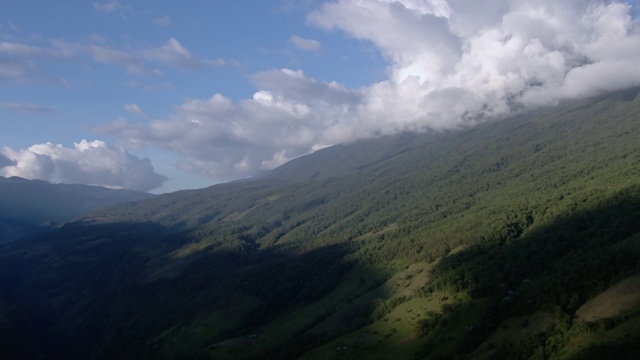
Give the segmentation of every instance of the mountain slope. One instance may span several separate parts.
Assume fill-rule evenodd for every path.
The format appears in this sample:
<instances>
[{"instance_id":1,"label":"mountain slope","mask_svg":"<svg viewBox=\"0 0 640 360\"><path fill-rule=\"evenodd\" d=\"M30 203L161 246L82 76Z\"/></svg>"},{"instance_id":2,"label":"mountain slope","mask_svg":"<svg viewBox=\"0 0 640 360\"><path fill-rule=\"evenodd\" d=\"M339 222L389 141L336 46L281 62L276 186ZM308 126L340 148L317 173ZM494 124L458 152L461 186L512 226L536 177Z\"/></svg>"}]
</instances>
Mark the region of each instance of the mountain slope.
<instances>
[{"instance_id":1,"label":"mountain slope","mask_svg":"<svg viewBox=\"0 0 640 360\"><path fill-rule=\"evenodd\" d=\"M127 190L115 190L92 186L81 185L51 184L45 181L24 179L17 177L5 178L0 176L0 243L9 242L48 230L59 224L78 218L102 207L124 202L136 201L150 198L153 195Z\"/></svg>"},{"instance_id":2,"label":"mountain slope","mask_svg":"<svg viewBox=\"0 0 640 360\"><path fill-rule=\"evenodd\" d=\"M0 257L0 295L14 318L22 316L36 335L32 346L51 358L391 358L471 358L588 357L589 349L617 349L622 354L635 354L634 335L640 320L637 308L617 317L584 323L573 319L578 309L588 301L638 272L640 217L640 99L637 88L581 101L576 101L463 130L421 135L407 134L338 146L295 160L259 179L158 196L145 201L115 206L28 243L5 250Z\"/></svg>"}]
</instances>

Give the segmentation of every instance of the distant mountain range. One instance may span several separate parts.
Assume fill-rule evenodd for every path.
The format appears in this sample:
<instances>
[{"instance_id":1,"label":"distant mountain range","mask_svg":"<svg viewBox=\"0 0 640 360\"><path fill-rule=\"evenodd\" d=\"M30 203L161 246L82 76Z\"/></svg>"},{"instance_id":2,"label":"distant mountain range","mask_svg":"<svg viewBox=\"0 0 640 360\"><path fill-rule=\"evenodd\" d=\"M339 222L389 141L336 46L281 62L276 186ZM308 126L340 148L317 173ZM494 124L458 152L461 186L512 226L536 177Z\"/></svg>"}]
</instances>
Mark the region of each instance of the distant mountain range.
<instances>
[{"instance_id":1,"label":"distant mountain range","mask_svg":"<svg viewBox=\"0 0 640 360\"><path fill-rule=\"evenodd\" d=\"M29 180L17 177L0 177L0 244L26 238L35 234L52 229L67 222L89 214L93 211L106 206L121 203L148 199L154 195L128 190L116 190L93 186L82 185L52 184L39 180Z\"/></svg>"},{"instance_id":2,"label":"distant mountain range","mask_svg":"<svg viewBox=\"0 0 640 360\"><path fill-rule=\"evenodd\" d=\"M0 352L6 359L299 359L600 359L604 358L635 359L640 351L640 91L636 88L531 111L505 119L453 131L395 135L331 147L290 162L259 178L155 196L141 201L116 204L33 239L7 245L0 249ZM34 225L52 217L39 216Z\"/></svg>"}]
</instances>

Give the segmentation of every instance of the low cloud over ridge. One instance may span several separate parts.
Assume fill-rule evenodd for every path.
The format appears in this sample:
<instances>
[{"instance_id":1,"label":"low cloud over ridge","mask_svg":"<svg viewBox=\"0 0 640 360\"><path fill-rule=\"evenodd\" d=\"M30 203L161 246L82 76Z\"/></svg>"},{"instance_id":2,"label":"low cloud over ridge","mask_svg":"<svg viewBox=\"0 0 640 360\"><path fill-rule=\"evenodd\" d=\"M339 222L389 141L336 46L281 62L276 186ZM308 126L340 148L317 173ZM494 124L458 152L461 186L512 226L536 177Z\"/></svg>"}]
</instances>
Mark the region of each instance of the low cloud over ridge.
<instances>
[{"instance_id":1,"label":"low cloud over ridge","mask_svg":"<svg viewBox=\"0 0 640 360\"><path fill-rule=\"evenodd\" d=\"M131 189L141 191L148 191L159 187L168 179L155 172L149 159L145 158L141 159L121 149L97 140L91 141L84 140L75 144L73 148L68 148L58 144L49 143L33 145L26 149L16 150L6 147L0 149L0 165L6 177L17 176L29 179L40 179L53 182L87 184L115 188Z\"/></svg>"},{"instance_id":2,"label":"low cloud over ridge","mask_svg":"<svg viewBox=\"0 0 640 360\"><path fill-rule=\"evenodd\" d=\"M324 3L308 16L309 22L320 29L343 32L346 36L375 44L388 63L387 79L360 89L350 89L336 82L325 82L309 78L300 70L283 69L260 72L250 77L258 89L251 99L234 102L219 93L207 99L188 99L166 119L140 124L121 119L99 130L105 133L116 136L126 143L164 148L183 155L179 165L183 170L201 173L218 180L251 175L328 145L402 131L454 128L509 114L514 110L553 103L561 99L583 97L611 90L640 85L640 28L631 15L631 6L622 2L587 0L521 2L505 0L492 0L477 4L461 0L377 0L357 1L340 0Z\"/></svg>"}]
</instances>

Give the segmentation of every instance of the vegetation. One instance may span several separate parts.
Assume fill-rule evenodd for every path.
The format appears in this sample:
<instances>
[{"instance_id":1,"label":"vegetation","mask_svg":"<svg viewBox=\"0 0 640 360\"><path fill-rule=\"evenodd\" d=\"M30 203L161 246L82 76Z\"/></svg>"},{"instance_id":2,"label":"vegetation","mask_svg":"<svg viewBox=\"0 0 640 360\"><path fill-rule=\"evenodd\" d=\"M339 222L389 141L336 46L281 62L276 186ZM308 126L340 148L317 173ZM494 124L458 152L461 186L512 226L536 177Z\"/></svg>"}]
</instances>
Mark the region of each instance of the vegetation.
<instances>
[{"instance_id":1,"label":"vegetation","mask_svg":"<svg viewBox=\"0 0 640 360\"><path fill-rule=\"evenodd\" d=\"M151 198L150 194L127 190L108 189L95 186L60 184L52 184L39 180L29 180L17 177L5 178L0 176L0 244L26 239L51 230L66 222L77 219L105 206L119 203L136 201Z\"/></svg>"},{"instance_id":2,"label":"vegetation","mask_svg":"<svg viewBox=\"0 0 640 360\"><path fill-rule=\"evenodd\" d=\"M640 272L640 102L637 88L522 114L512 118L454 131L419 135L406 134L333 147L293 161L261 178L159 196L140 202L114 206L35 239L3 248L0 256L0 331L6 332L9 321L29 324L11 335L27 347L1 345L3 355L19 351L21 358L37 357L23 349L35 349L46 358L227 359L279 358L456 359L601 358L603 353L629 359L639 352L640 320L637 279ZM618 310L590 317L604 302Z\"/></svg>"}]
</instances>

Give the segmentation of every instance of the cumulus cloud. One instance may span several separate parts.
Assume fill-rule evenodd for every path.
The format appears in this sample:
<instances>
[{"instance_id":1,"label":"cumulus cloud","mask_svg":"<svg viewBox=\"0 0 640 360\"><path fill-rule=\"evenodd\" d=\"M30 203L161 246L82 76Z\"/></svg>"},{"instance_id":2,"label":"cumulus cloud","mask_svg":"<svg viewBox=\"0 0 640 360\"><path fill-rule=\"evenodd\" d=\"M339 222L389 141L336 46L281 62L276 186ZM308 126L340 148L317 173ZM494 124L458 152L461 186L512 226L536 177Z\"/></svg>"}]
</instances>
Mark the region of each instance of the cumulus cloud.
<instances>
[{"instance_id":1,"label":"cumulus cloud","mask_svg":"<svg viewBox=\"0 0 640 360\"><path fill-rule=\"evenodd\" d=\"M380 109L396 109L412 118L414 123L438 127L454 125L462 119L505 114L516 104L531 105L550 103L558 99L584 96L640 83L639 61L640 55L640 37L637 24L630 16L630 6L621 2L608 2L589 0L521 2L494 0L475 5L463 0L396 1L386 0L357 2L342 0L326 3L310 15L310 21L321 28L340 30L352 37L373 42L390 62L388 81L373 85L368 99ZM461 96L464 101L461 105L456 98Z\"/></svg>"},{"instance_id":2,"label":"cumulus cloud","mask_svg":"<svg viewBox=\"0 0 640 360\"><path fill-rule=\"evenodd\" d=\"M8 147L0 148L0 162L3 162L3 171L5 176L17 176L29 179L39 179L54 182L88 184L116 188L132 189L140 191L147 191L161 186L168 179L155 172L150 160L146 158L141 159L129 153L118 147L110 146L104 142L96 140L90 141L82 140L71 148L58 144L47 143L33 145L26 149L15 150Z\"/></svg>"},{"instance_id":3,"label":"cumulus cloud","mask_svg":"<svg viewBox=\"0 0 640 360\"><path fill-rule=\"evenodd\" d=\"M297 48L304 51L315 52L319 51L322 46L320 42L316 40L299 37L294 35L290 37L289 41Z\"/></svg>"},{"instance_id":4,"label":"cumulus cloud","mask_svg":"<svg viewBox=\"0 0 640 360\"><path fill-rule=\"evenodd\" d=\"M176 107L168 120L153 120L147 124L137 124L121 119L98 130L104 133L117 136L132 146L158 146L181 154L185 157L178 165L184 170L201 173L219 179L228 179L251 175L262 169L270 169L289 159L300 156L327 145L348 140L353 135L334 130L353 116L357 105L362 101L360 93L333 82L323 82L307 78L302 71L284 69L263 72L253 75L252 79L261 90L255 93L253 98L236 103L218 93L207 99L191 99Z\"/></svg>"},{"instance_id":5,"label":"cumulus cloud","mask_svg":"<svg viewBox=\"0 0 640 360\"><path fill-rule=\"evenodd\" d=\"M323 82L308 77L300 70L280 69L261 72L250 77L258 89L251 98L235 103L218 93L207 99L189 99L175 109L167 119L138 124L120 120L100 129L134 145L159 146L183 155L179 165L182 169L203 173L219 179L250 175L325 146L356 139L405 131L455 128L506 115L520 109L554 103L560 99L584 97L605 91L640 85L640 28L627 3L615 1L583 0L522 2L507 0L490 0L477 4L464 0L338 0L324 3L309 15L308 22L321 29L340 32L351 38L369 42L377 47L388 63L386 80L357 89L349 89L336 82ZM169 41L162 50L173 55L157 56L167 62L189 58L178 45ZM299 37L298 44L311 50L312 44Z\"/></svg>"}]
</instances>

